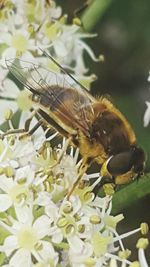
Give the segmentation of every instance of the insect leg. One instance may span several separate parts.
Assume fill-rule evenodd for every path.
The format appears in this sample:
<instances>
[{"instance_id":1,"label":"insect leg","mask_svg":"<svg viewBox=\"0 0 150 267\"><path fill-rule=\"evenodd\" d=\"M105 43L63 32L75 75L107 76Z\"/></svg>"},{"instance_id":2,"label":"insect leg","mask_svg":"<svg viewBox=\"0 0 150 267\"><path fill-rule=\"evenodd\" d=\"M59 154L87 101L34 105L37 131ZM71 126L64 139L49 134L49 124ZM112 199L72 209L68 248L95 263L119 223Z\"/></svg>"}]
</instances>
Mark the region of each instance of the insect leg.
<instances>
[{"instance_id":1,"label":"insect leg","mask_svg":"<svg viewBox=\"0 0 150 267\"><path fill-rule=\"evenodd\" d=\"M0 135L0 137L2 140L5 136L9 135L18 134L22 134L22 137L25 133L25 135L30 134L30 131L31 131L32 134L32 128L29 132L29 130L30 124L32 119L35 115L37 112L38 111L34 110L31 112L31 116L26 120L24 129L11 129L7 131L7 132ZM34 125L33 129L35 127Z\"/></svg>"},{"instance_id":2,"label":"insect leg","mask_svg":"<svg viewBox=\"0 0 150 267\"><path fill-rule=\"evenodd\" d=\"M61 152L57 161L57 163L58 165L61 161L66 151L72 140L72 137L69 137L65 143L65 144Z\"/></svg>"},{"instance_id":3,"label":"insect leg","mask_svg":"<svg viewBox=\"0 0 150 267\"><path fill-rule=\"evenodd\" d=\"M83 175L86 171L88 169L89 165L87 162L83 162L83 163L80 168L77 178L73 185L71 189L67 194L67 200L69 200L69 199L76 187L79 183Z\"/></svg>"},{"instance_id":4,"label":"insect leg","mask_svg":"<svg viewBox=\"0 0 150 267\"><path fill-rule=\"evenodd\" d=\"M38 110L33 110L31 113L30 117L25 121L25 125L24 129L25 129L24 133L19 137L20 140L25 138L33 134L38 128L42 123L40 118L39 120L35 126L29 130L30 124L34 116L37 115L38 117Z\"/></svg>"},{"instance_id":5,"label":"insect leg","mask_svg":"<svg viewBox=\"0 0 150 267\"><path fill-rule=\"evenodd\" d=\"M29 130L30 124L34 116L37 114L38 110L33 110L31 113L30 117L26 120L25 125L24 127L26 132L30 131Z\"/></svg>"},{"instance_id":6,"label":"insect leg","mask_svg":"<svg viewBox=\"0 0 150 267\"><path fill-rule=\"evenodd\" d=\"M0 138L3 139L5 136L14 134L19 133L24 133L25 131L25 129L15 129L11 130L8 130L6 133L0 134Z\"/></svg>"},{"instance_id":7,"label":"insect leg","mask_svg":"<svg viewBox=\"0 0 150 267\"><path fill-rule=\"evenodd\" d=\"M41 119L34 125L35 126L28 131L24 131L26 132L24 133L21 135L20 135L19 139L21 140L28 137L34 133L43 123L43 119Z\"/></svg>"}]
</instances>

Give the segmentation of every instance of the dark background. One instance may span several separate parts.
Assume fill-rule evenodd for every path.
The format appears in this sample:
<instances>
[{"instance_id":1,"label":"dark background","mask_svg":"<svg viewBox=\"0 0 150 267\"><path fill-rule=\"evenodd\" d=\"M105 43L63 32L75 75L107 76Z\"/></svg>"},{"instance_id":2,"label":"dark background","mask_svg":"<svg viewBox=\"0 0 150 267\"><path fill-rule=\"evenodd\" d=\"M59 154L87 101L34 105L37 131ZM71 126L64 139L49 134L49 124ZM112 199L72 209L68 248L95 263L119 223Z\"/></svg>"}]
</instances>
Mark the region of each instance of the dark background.
<instances>
[{"instance_id":1,"label":"dark background","mask_svg":"<svg viewBox=\"0 0 150 267\"><path fill-rule=\"evenodd\" d=\"M147 155L147 163L146 172L150 171L150 125L146 128L143 127L143 118L146 107L145 101L150 101L150 84L147 80L150 68L150 0L138 0L134 1L128 0L124 1L116 0L112 0L92 32L98 33L98 37L91 39L87 39L87 43L91 46L96 55L103 54L105 58L105 62L97 63L93 62L86 54L85 59L90 68L91 73L95 73L98 77L98 80L93 84L92 89L93 95L109 94L111 97L113 102L129 120L135 131L139 145L143 147ZM119 232L125 232L140 226L139 225L142 221L150 222L150 197L146 197L135 205L125 210L122 210L125 216L124 222L120 224ZM63 13L69 14L69 21L71 22L74 10L83 5L84 1L78 0L74 1L66 0L58 0L55 2L63 7ZM136 243L137 236L132 238L128 238L125 242L128 248L132 250L133 254L132 258L135 260L137 256L134 248ZM150 247L147 250L147 258L150 262Z\"/></svg>"}]
</instances>

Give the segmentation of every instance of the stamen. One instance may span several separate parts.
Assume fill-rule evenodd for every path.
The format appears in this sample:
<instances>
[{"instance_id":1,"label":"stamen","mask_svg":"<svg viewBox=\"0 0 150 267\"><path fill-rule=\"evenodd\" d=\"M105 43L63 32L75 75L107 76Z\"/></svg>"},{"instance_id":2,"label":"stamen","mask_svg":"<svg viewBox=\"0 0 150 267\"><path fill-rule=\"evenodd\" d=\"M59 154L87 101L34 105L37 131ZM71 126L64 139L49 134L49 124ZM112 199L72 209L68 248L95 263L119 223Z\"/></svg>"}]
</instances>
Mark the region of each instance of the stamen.
<instances>
[{"instance_id":1,"label":"stamen","mask_svg":"<svg viewBox=\"0 0 150 267\"><path fill-rule=\"evenodd\" d=\"M7 121L11 120L11 119L13 115L13 111L12 110L8 108L8 110L7 108L4 112L4 119Z\"/></svg>"},{"instance_id":2,"label":"stamen","mask_svg":"<svg viewBox=\"0 0 150 267\"><path fill-rule=\"evenodd\" d=\"M114 238L114 242L119 241L119 239L123 239L127 237L130 236L138 232L141 230L141 228L135 229L135 230L133 230L118 236L118 238ZM118 239L118 238L120 238Z\"/></svg>"},{"instance_id":3,"label":"stamen","mask_svg":"<svg viewBox=\"0 0 150 267\"><path fill-rule=\"evenodd\" d=\"M120 258L116 255L110 254L111 253L106 253L105 256L111 259L116 259L116 260L127 264L129 265L132 263L130 261L126 259L122 259Z\"/></svg>"}]
</instances>

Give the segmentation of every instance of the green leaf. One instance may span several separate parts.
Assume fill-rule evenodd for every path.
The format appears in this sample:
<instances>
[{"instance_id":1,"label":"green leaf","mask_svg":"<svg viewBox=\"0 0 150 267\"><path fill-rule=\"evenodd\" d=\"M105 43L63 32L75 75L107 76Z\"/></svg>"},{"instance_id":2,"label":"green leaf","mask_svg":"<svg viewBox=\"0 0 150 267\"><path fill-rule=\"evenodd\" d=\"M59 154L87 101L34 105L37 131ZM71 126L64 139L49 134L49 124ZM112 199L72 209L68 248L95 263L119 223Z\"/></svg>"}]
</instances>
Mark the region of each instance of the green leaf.
<instances>
[{"instance_id":1,"label":"green leaf","mask_svg":"<svg viewBox=\"0 0 150 267\"><path fill-rule=\"evenodd\" d=\"M138 201L147 196L150 195L150 174L147 174L145 177L136 182L136 181L126 186L122 189L114 194L113 198L112 209L113 214L115 214L125 209L129 206L133 205Z\"/></svg>"},{"instance_id":2,"label":"green leaf","mask_svg":"<svg viewBox=\"0 0 150 267\"><path fill-rule=\"evenodd\" d=\"M81 19L82 22L85 30L87 31L91 31L97 23L101 18L111 3L112 0L94 0L89 6L83 15Z\"/></svg>"}]
</instances>

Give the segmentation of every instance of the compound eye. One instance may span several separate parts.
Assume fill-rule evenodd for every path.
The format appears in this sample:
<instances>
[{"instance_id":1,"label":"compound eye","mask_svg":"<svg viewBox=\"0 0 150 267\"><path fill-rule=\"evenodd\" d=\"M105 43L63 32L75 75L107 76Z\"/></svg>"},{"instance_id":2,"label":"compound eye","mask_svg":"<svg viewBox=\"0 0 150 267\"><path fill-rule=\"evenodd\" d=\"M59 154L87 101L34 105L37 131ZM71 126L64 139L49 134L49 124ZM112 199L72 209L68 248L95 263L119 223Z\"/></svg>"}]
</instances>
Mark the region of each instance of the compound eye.
<instances>
[{"instance_id":1,"label":"compound eye","mask_svg":"<svg viewBox=\"0 0 150 267\"><path fill-rule=\"evenodd\" d=\"M38 103L40 100L40 96L36 94L32 94L32 101Z\"/></svg>"},{"instance_id":2,"label":"compound eye","mask_svg":"<svg viewBox=\"0 0 150 267\"><path fill-rule=\"evenodd\" d=\"M107 168L109 172L110 173L114 176L120 175L124 174L130 170L131 170L132 166L132 160L131 162L132 157L132 153L130 151L128 152L124 152L117 154L113 156L112 157L108 163Z\"/></svg>"}]
</instances>

